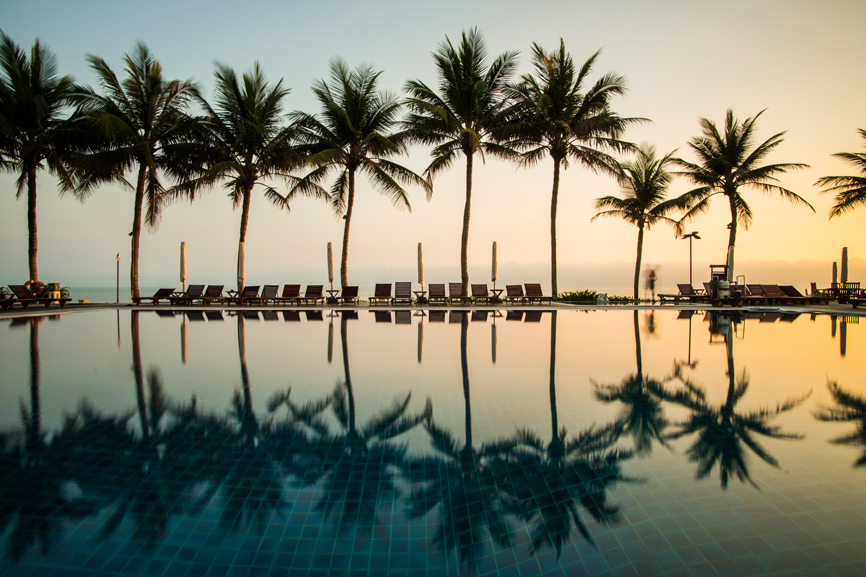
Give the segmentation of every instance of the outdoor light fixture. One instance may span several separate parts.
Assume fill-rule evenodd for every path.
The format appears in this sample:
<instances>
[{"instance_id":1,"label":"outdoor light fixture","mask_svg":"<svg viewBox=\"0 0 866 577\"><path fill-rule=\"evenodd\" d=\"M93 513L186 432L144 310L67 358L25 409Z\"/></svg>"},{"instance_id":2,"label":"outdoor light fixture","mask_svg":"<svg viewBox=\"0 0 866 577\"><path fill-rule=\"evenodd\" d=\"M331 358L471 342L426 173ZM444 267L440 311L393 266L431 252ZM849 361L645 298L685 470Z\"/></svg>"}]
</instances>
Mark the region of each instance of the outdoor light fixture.
<instances>
[{"instance_id":1,"label":"outdoor light fixture","mask_svg":"<svg viewBox=\"0 0 866 577\"><path fill-rule=\"evenodd\" d=\"M692 285L692 239L700 240L702 238L698 234L698 230L682 235L681 239L689 238L690 254L690 275L689 279L690 281L690 285Z\"/></svg>"}]
</instances>

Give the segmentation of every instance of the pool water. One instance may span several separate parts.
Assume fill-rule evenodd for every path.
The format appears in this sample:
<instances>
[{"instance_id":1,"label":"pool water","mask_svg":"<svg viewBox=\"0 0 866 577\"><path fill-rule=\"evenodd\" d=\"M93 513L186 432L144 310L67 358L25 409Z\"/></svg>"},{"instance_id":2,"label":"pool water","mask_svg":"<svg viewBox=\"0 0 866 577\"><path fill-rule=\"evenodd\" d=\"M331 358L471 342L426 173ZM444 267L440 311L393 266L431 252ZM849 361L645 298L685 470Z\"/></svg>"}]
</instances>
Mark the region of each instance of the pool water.
<instances>
[{"instance_id":1,"label":"pool water","mask_svg":"<svg viewBox=\"0 0 866 577\"><path fill-rule=\"evenodd\" d=\"M5 575L776 575L858 575L866 573L866 334L856 318L780 311L738 311L735 315L682 311L476 310L212 310L203 311L93 311L0 320L0 570Z\"/></svg>"}]
</instances>

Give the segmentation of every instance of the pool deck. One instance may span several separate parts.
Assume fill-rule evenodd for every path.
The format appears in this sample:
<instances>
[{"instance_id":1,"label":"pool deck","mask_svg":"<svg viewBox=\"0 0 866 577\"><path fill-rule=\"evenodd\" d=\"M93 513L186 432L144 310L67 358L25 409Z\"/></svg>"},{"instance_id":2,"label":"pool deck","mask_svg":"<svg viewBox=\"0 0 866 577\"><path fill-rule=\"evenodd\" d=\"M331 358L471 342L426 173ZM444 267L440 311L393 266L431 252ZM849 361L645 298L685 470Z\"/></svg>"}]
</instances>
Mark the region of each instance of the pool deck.
<instances>
[{"instance_id":1,"label":"pool deck","mask_svg":"<svg viewBox=\"0 0 866 577\"><path fill-rule=\"evenodd\" d=\"M850 304L804 305L770 305L733 307L729 306L715 307L710 305L693 303L673 305L648 304L632 305L603 305L572 303L531 304L517 305L510 304L486 305L413 304L385 305L362 302L356 305L334 304L304 305L228 305L222 304L200 305L134 305L127 303L70 303L63 307L34 305L27 308L13 307L7 310L0 310L0 319L27 316L38 316L64 314L97 310L126 310L149 311L167 310L180 311L205 310L352 310L360 309L379 310L453 310L457 311L492 310L506 311L510 310L561 311L657 310L681 311L685 310L700 311L733 312L774 312L858 317L866 316L866 309L855 309Z\"/></svg>"}]
</instances>

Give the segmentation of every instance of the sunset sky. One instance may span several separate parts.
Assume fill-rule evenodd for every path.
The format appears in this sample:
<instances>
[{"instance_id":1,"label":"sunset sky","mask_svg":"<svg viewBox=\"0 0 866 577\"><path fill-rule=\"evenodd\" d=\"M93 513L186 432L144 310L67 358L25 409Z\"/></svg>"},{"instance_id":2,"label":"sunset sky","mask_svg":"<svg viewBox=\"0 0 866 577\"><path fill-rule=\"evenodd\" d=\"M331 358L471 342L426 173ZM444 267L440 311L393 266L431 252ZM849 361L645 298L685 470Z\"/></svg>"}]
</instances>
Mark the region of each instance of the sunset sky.
<instances>
[{"instance_id":1,"label":"sunset sky","mask_svg":"<svg viewBox=\"0 0 866 577\"><path fill-rule=\"evenodd\" d=\"M801 162L812 167L783 176L781 184L809 200L817 212L745 190L755 215L752 229L737 233L737 272L752 282L823 286L830 282L831 266L846 245L851 256L851 280L866 281L866 208L828 222L832 198L813 185L820 176L853 174L854 168L830 156L835 152L864 150L857 128L866 128L866 75L864 71L866 3L861 0L792 0L548 2L309 2L151 2L136 5L104 1L53 2L0 0L1 29L28 52L36 37L58 56L60 74L70 74L80 83L95 85L95 77L85 63L87 53L102 57L120 74L122 56L141 39L160 60L168 77L196 80L210 100L215 60L244 73L258 60L270 79L291 87L286 110L319 111L310 84L328 75L328 61L338 56L353 67L366 62L381 70L380 87L401 94L406 79L437 83L431 54L447 36L457 41L462 31L477 26L485 36L491 59L507 50L520 50L520 73L529 72L531 43L553 50L561 37L578 65L601 48L592 80L612 70L626 77L629 94L612 102L620 115L650 118L653 122L628 130L626 140L653 143L662 154L679 147L680 156L694 161L685 143L699 132L699 117L722 123L728 107L742 120L766 109L756 125L760 142L783 130L788 134L767 162ZM465 166L462 160L435 181L433 198L428 204L421 189L409 189L413 212L398 211L362 179L358 183L349 254L349 279L352 285L414 279L417 242L423 242L428 282L458 281ZM490 158L475 167L469 253L471 281L490 281L491 242L498 242L499 284L540 281L549 289L551 160L527 170ZM45 171L38 176L39 280L75 286L113 286L116 252L121 254L121 285L128 284L133 193L113 186L98 190L83 205L71 197L59 199L55 181ZM591 221L593 198L618 193L617 182L574 165L562 175L558 219L560 288L628 289L633 271L637 229L617 219ZM140 286L177 286L179 244L187 242L189 282L234 284L239 217L222 189L215 189L194 203L169 206L157 232L142 232ZM246 247L247 284L327 282L326 245L330 240L339 254L343 224L324 203L300 199L288 214L271 207L257 190L253 196ZM0 185L0 284L27 280L26 195L16 202L13 175L1 174ZM724 261L729 207L718 197L709 213L686 226L703 238L695 243L695 282L707 280L707 265ZM645 237L644 262L659 266L663 287L688 280L688 244L660 225ZM402 162L420 173L429 163L429 150L416 146ZM671 194L686 192L690 183L677 178Z\"/></svg>"}]
</instances>

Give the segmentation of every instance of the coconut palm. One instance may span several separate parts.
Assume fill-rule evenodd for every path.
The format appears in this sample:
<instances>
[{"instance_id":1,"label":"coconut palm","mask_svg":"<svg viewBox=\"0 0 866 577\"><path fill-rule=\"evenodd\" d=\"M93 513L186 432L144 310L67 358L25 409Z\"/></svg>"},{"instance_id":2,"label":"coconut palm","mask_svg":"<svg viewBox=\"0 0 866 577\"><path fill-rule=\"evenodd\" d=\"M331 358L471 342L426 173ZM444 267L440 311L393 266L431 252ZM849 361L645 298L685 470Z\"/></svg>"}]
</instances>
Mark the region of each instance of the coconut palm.
<instances>
[{"instance_id":1,"label":"coconut palm","mask_svg":"<svg viewBox=\"0 0 866 577\"><path fill-rule=\"evenodd\" d=\"M668 188L673 176L666 170L672 161L673 151L661 158L657 158L655 147L644 143L638 151L636 160L622 163L622 174L620 181L622 197L608 196L595 199L592 207L601 211L592 217L591 222L600 217L618 217L638 227L637 253L633 284L633 297L639 299L639 281L644 235L644 231L661 222L670 224L678 236L682 231L682 223L667 216L675 211L686 211L689 207L689 196L685 195L672 199L667 198Z\"/></svg>"},{"instance_id":2,"label":"coconut palm","mask_svg":"<svg viewBox=\"0 0 866 577\"><path fill-rule=\"evenodd\" d=\"M688 144L697 157L696 164L676 157L672 162L683 170L677 173L687 178L698 187L687 193L692 199L692 209L682 218L683 222L707 211L714 196L723 194L729 203L731 216L728 250L728 281L734 280L733 251L735 245L738 223L747 230L752 223L753 215L751 208L741 193L741 189L754 188L765 194L775 194L796 205L802 205L814 210L810 203L795 193L779 185L777 176L798 169L809 167L805 164L796 163L760 164L782 142L785 132L777 133L755 147L755 123L764 111L740 123L729 108L725 117L724 131L720 132L715 123L707 118L700 118L702 135L694 138Z\"/></svg>"},{"instance_id":3,"label":"coconut palm","mask_svg":"<svg viewBox=\"0 0 866 577\"><path fill-rule=\"evenodd\" d=\"M828 214L831 219L859 207L866 206L866 152L857 153L849 152L842 152L832 155L855 166L860 172L860 176L829 176L820 178L816 183L817 186L828 187L822 193L835 193L835 203ZM866 130L861 129L857 130L866 141Z\"/></svg>"},{"instance_id":4,"label":"coconut palm","mask_svg":"<svg viewBox=\"0 0 866 577\"><path fill-rule=\"evenodd\" d=\"M506 87L517 65L517 52L505 52L487 66L487 49L482 35L476 28L462 34L461 43L456 48L447 37L433 56L439 78L439 92L419 80L408 81L404 89L411 95L407 103L411 111L407 123L415 140L424 144L434 145L431 162L424 172L429 180L452 165L461 152L466 158L465 181L465 200L461 244L461 280L468 295L469 282L467 252L468 248L473 166L475 155L488 153L508 158L515 156L512 150L491 140L491 131L503 123L506 104Z\"/></svg>"},{"instance_id":5,"label":"coconut palm","mask_svg":"<svg viewBox=\"0 0 866 577\"><path fill-rule=\"evenodd\" d=\"M283 102L290 90L282 86L282 79L271 85L258 63L239 80L234 70L217 62L214 108L199 94L195 98L205 111L202 121L204 130L198 133L198 146L203 156L201 165L195 177L187 180L167 191L166 196L172 200L182 197L194 200L197 194L222 182L235 208L242 207L238 253L238 291L243 289L244 242L247 230L252 189L257 185L264 186L264 196L275 206L289 210L289 202L295 194L282 195L266 182L276 179L288 183L292 182L291 170L300 165L300 158L293 145L294 130L283 113ZM316 196L319 191L307 188L299 190L300 194Z\"/></svg>"},{"instance_id":6,"label":"coconut palm","mask_svg":"<svg viewBox=\"0 0 866 577\"><path fill-rule=\"evenodd\" d=\"M37 172L45 167L53 174L65 174L64 163L71 145L71 135L62 114L74 89L72 76L58 76L56 57L37 40L34 44L29 57L4 33L0 31L0 148L0 169L18 174L16 198L20 198L27 190L28 248L29 280L38 280L37 257Z\"/></svg>"},{"instance_id":7,"label":"coconut palm","mask_svg":"<svg viewBox=\"0 0 866 577\"><path fill-rule=\"evenodd\" d=\"M677 425L677 430L667 436L668 439L677 439L697 432L697 437L686 453L691 461L698 464L696 478L706 478L718 464L722 488L726 488L731 477L735 475L744 483L748 483L757 488L749 473L746 446L765 462L779 468L779 462L757 442L756 435L780 439L802 439L803 435L783 432L779 426L770 423L771 419L800 405L811 393L779 403L775 408L761 408L747 412L736 412L736 406L747 392L750 382L747 372L743 370L737 379L735 374L733 352L733 332L730 323L723 325L727 354L727 365L728 389L725 402L717 407L707 401L705 390L691 381L682 371L681 365L676 365L674 376L680 379L682 386L679 390L670 391L663 387L659 387L659 395L665 400L685 407L692 412L687 420Z\"/></svg>"},{"instance_id":8,"label":"coconut palm","mask_svg":"<svg viewBox=\"0 0 866 577\"><path fill-rule=\"evenodd\" d=\"M828 382L828 389L836 404L834 407L821 407L814 414L817 419L827 422L856 422L856 430L850 434L839 437L830 441L837 444L866 446L866 398L862 395L847 391L839 387L837 382ZM855 468L866 465L866 451L854 463Z\"/></svg>"},{"instance_id":9,"label":"coconut palm","mask_svg":"<svg viewBox=\"0 0 866 577\"><path fill-rule=\"evenodd\" d=\"M164 174L177 181L189 175L189 156L200 151L190 141L191 122L185 111L190 101L197 92L195 84L189 81L169 80L164 77L162 66L145 44L138 42L130 54L124 55L125 70L122 80L102 58L91 55L86 58L99 80L101 94L88 87L80 88L74 98L89 121L91 129L103 142L99 149L84 155L76 160L69 185L76 197L82 201L91 195L98 186L113 183L125 185L135 191L131 236L130 280L132 297L139 297L139 260L142 217L150 231L157 228L165 205L161 178ZM135 183L127 181L127 173L135 173Z\"/></svg>"},{"instance_id":10,"label":"coconut palm","mask_svg":"<svg viewBox=\"0 0 866 577\"><path fill-rule=\"evenodd\" d=\"M293 116L297 124L298 140L310 153L308 161L314 169L297 182L291 191L329 196L331 205L337 215L342 215L345 220L341 261L340 278L342 287L348 286L348 244L356 187L356 173L365 173L375 187L397 207L412 210L402 183L418 184L426 189L428 201L433 190L428 182L410 170L388 159L406 153L407 132L392 132L397 125L401 107L400 102L390 93L376 91L380 73L367 64L351 71L341 59L331 61L331 81L319 80L314 83L313 90L323 109L319 115L297 113ZM338 174L328 194L319 184L333 172Z\"/></svg>"},{"instance_id":11,"label":"coconut palm","mask_svg":"<svg viewBox=\"0 0 866 577\"><path fill-rule=\"evenodd\" d=\"M553 161L553 180L551 202L551 270L552 294L558 295L556 236L556 218L561 169L567 169L572 161L595 172L620 177L622 172L618 163L609 152L622 152L634 149L634 145L619 138L630 124L647 121L641 118L622 118L611 109L611 100L626 93L625 78L613 72L606 73L589 87L589 76L600 52L596 52L577 70L561 39L559 50L548 53L537 44L533 44L532 55L534 73L523 75L520 83L510 88L510 93L515 102L515 115L504 133L510 143L523 150L519 161L525 166L533 166L548 155Z\"/></svg>"}]
</instances>

